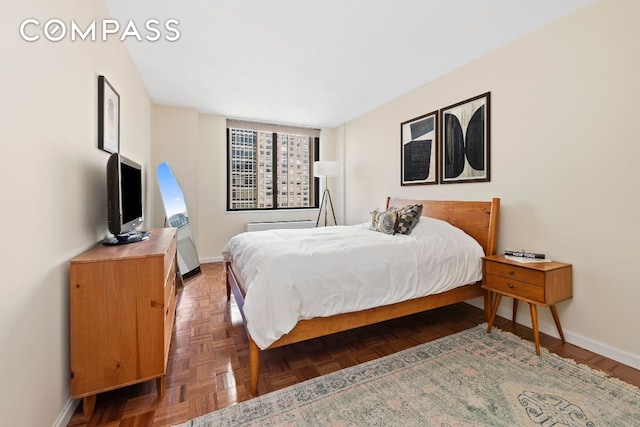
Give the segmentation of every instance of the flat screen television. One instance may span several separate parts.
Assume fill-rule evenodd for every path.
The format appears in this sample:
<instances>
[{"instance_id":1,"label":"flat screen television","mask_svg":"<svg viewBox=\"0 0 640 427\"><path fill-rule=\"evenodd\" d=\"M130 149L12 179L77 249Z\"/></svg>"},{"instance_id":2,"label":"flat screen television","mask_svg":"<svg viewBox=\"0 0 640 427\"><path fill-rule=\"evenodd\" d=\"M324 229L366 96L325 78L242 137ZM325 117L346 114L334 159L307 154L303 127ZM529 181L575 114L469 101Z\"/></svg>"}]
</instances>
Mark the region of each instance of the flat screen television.
<instances>
[{"instance_id":1,"label":"flat screen television","mask_svg":"<svg viewBox=\"0 0 640 427\"><path fill-rule=\"evenodd\" d=\"M106 173L107 177L107 211L109 232L114 235L104 239L103 243L107 245L113 245L131 243L146 240L149 236L149 232L137 230L143 222L142 166L116 152L108 158Z\"/></svg>"}]
</instances>

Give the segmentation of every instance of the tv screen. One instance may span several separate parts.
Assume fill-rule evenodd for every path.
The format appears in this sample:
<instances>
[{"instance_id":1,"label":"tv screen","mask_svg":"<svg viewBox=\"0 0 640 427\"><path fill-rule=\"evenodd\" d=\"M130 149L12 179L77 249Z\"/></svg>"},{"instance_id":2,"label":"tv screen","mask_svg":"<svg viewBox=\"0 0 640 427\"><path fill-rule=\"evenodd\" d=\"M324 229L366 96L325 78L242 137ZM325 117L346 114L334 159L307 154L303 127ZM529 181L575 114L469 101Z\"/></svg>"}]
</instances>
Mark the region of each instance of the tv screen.
<instances>
[{"instance_id":1,"label":"tv screen","mask_svg":"<svg viewBox=\"0 0 640 427\"><path fill-rule=\"evenodd\" d=\"M115 236L106 238L104 244L117 244L128 243L143 240L149 235L145 232L138 232L137 228L142 224L143 218L142 206L143 202L142 189L142 166L116 152L109 157L107 165L108 230Z\"/></svg>"},{"instance_id":2,"label":"tv screen","mask_svg":"<svg viewBox=\"0 0 640 427\"><path fill-rule=\"evenodd\" d=\"M120 178L122 218L122 222L125 226L138 219L142 219L142 172L140 168L133 165L121 157L120 168Z\"/></svg>"}]
</instances>

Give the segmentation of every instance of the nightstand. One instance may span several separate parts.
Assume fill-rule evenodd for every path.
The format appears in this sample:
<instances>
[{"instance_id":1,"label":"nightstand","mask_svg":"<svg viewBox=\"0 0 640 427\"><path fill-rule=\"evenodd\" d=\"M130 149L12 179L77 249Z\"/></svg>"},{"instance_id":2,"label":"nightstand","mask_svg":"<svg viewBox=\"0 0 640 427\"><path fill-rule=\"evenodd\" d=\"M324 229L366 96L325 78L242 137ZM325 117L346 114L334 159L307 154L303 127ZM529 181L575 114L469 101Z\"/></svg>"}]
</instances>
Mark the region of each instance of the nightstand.
<instances>
[{"instance_id":1,"label":"nightstand","mask_svg":"<svg viewBox=\"0 0 640 427\"><path fill-rule=\"evenodd\" d=\"M512 321L515 322L519 300L528 302L530 306L531 318L537 355L540 355L539 333L538 329L537 306L549 307L556 325L563 345L565 341L555 304L572 297L572 265L559 262L522 263L506 259L504 255L483 256L483 288L495 294L488 324L487 332L490 332L502 296L514 297Z\"/></svg>"}]
</instances>

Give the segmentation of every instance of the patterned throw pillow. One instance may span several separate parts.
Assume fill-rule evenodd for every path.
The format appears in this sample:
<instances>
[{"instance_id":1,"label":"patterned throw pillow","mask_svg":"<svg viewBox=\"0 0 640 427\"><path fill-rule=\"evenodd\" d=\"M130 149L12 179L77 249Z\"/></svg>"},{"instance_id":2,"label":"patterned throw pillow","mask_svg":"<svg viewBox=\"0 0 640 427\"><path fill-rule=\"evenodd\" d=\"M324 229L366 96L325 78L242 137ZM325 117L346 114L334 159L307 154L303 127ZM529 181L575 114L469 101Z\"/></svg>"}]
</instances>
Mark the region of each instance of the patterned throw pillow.
<instances>
[{"instance_id":1,"label":"patterned throw pillow","mask_svg":"<svg viewBox=\"0 0 640 427\"><path fill-rule=\"evenodd\" d=\"M422 204L417 204L413 205L409 205L399 209L398 214L395 230L396 233L408 235L413 229L418 222L420 218L423 208Z\"/></svg>"},{"instance_id":2,"label":"patterned throw pillow","mask_svg":"<svg viewBox=\"0 0 640 427\"><path fill-rule=\"evenodd\" d=\"M381 232L387 234L394 234L396 221L398 217L398 212L397 208L393 207L385 211L379 212L375 210L371 212L371 220L370 229L376 231Z\"/></svg>"},{"instance_id":3,"label":"patterned throw pillow","mask_svg":"<svg viewBox=\"0 0 640 427\"><path fill-rule=\"evenodd\" d=\"M377 224L376 222L379 212L377 208L370 212L371 218L371 222L368 230L377 231Z\"/></svg>"}]
</instances>

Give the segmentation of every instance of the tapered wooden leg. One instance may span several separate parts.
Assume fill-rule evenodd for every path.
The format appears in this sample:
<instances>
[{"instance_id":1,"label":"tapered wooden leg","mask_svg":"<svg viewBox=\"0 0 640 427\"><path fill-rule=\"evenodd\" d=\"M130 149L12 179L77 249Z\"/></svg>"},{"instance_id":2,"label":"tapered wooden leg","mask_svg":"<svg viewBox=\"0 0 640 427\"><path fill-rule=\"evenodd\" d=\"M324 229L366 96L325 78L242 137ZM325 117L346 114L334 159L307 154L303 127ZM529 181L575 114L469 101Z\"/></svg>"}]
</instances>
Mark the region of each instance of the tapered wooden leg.
<instances>
[{"instance_id":1,"label":"tapered wooden leg","mask_svg":"<svg viewBox=\"0 0 640 427\"><path fill-rule=\"evenodd\" d=\"M230 267L228 265L225 261L223 272L225 276L225 280L227 296L227 301L230 301L231 291L231 287L229 281L229 274L227 269Z\"/></svg>"},{"instance_id":2,"label":"tapered wooden leg","mask_svg":"<svg viewBox=\"0 0 640 427\"><path fill-rule=\"evenodd\" d=\"M512 320L512 323L515 323L516 321L518 307L519 301L517 298L513 298Z\"/></svg>"},{"instance_id":3,"label":"tapered wooden leg","mask_svg":"<svg viewBox=\"0 0 640 427\"><path fill-rule=\"evenodd\" d=\"M550 305L550 309L554 320L558 330L561 340L561 341L564 345L566 342L563 333L558 314L557 310L555 306L556 305Z\"/></svg>"},{"instance_id":4,"label":"tapered wooden leg","mask_svg":"<svg viewBox=\"0 0 640 427\"><path fill-rule=\"evenodd\" d=\"M90 395L92 396L87 396L83 398L83 415L84 419L89 420L92 415L94 411L95 407L96 399L97 395Z\"/></svg>"},{"instance_id":5,"label":"tapered wooden leg","mask_svg":"<svg viewBox=\"0 0 640 427\"><path fill-rule=\"evenodd\" d=\"M156 385L158 398L159 400L163 398L164 397L165 389L165 375L159 376L161 377L156 378Z\"/></svg>"},{"instance_id":6,"label":"tapered wooden leg","mask_svg":"<svg viewBox=\"0 0 640 427\"><path fill-rule=\"evenodd\" d=\"M531 318L533 329L535 346L536 348L536 353L539 357L540 353L540 346L539 335L538 324L537 309L535 304L531 303L530 304Z\"/></svg>"},{"instance_id":7,"label":"tapered wooden leg","mask_svg":"<svg viewBox=\"0 0 640 427\"><path fill-rule=\"evenodd\" d=\"M484 297L484 320L488 322L490 317L492 305L492 294L490 291L486 291Z\"/></svg>"},{"instance_id":8,"label":"tapered wooden leg","mask_svg":"<svg viewBox=\"0 0 640 427\"><path fill-rule=\"evenodd\" d=\"M256 395L258 391L259 363L260 365L260 349L249 336L249 356L250 378L250 391L252 395Z\"/></svg>"},{"instance_id":9,"label":"tapered wooden leg","mask_svg":"<svg viewBox=\"0 0 640 427\"><path fill-rule=\"evenodd\" d=\"M491 332L492 325L494 321L501 299L501 294L496 294L494 300L492 309L487 328L487 333Z\"/></svg>"}]
</instances>

